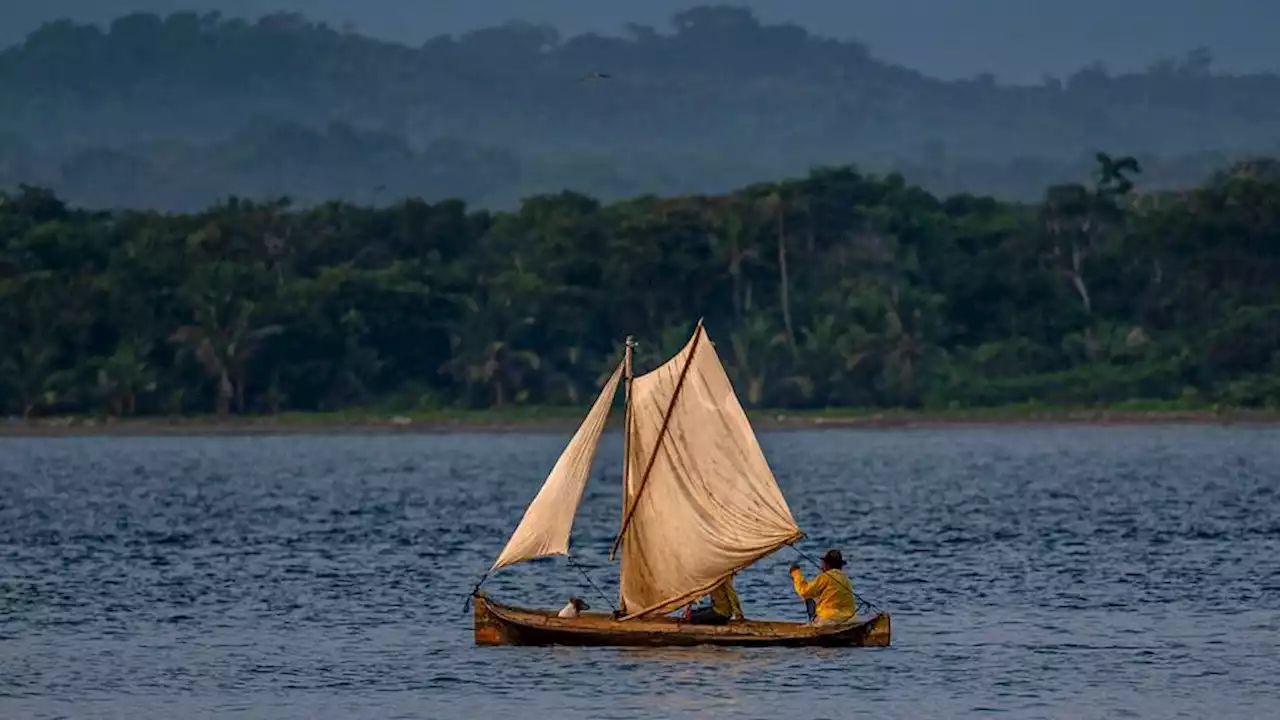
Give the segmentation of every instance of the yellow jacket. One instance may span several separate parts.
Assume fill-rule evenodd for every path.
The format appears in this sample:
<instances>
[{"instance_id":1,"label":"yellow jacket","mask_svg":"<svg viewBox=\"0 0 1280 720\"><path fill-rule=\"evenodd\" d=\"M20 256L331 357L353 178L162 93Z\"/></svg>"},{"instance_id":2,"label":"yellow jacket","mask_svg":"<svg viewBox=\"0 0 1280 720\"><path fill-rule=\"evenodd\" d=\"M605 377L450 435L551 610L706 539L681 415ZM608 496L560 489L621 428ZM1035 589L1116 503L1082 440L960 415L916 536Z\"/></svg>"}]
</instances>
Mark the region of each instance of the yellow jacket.
<instances>
[{"instance_id":1,"label":"yellow jacket","mask_svg":"<svg viewBox=\"0 0 1280 720\"><path fill-rule=\"evenodd\" d=\"M729 578L712 590L710 594L712 606L717 613L723 616L733 618L744 618L739 597L732 583L732 578Z\"/></svg>"},{"instance_id":2,"label":"yellow jacket","mask_svg":"<svg viewBox=\"0 0 1280 720\"><path fill-rule=\"evenodd\" d=\"M851 582L843 571L832 569L818 575L812 581L806 582L802 572L797 568L791 571L794 587L802 599L815 599L817 620L844 620L853 617L856 607Z\"/></svg>"}]
</instances>

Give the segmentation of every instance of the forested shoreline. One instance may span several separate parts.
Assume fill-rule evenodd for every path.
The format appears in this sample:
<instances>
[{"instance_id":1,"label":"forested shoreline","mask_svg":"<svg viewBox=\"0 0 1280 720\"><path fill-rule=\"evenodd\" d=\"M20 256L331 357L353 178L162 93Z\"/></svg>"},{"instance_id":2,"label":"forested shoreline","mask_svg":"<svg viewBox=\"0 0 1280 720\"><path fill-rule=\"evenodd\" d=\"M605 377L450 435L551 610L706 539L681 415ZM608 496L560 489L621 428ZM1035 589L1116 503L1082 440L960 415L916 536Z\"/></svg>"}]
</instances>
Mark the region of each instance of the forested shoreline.
<instances>
[{"instance_id":1,"label":"forested shoreline","mask_svg":"<svg viewBox=\"0 0 1280 720\"><path fill-rule=\"evenodd\" d=\"M375 407L404 412L585 405L617 360L626 334L639 339L638 370L651 368L685 343L695 321L702 316L745 406L760 408L904 408L950 410L1020 404L1079 407L1145 401L1192 407L1280 408L1280 166L1266 158L1231 166L1190 191L1142 192L1138 162L1099 154L1094 181L1048 188L1039 203L1013 204L971 194L937 198L898 175L873 176L848 167L817 168L804 178L753 185L723 196L638 197L608 204L571 192L531 197L512 213L469 209L463 202L405 200L382 208L333 201L311 207L231 199L197 213L105 212L69 207L50 191L27 186L0 196L0 410L29 418L77 413L131 418L187 414L252 415Z\"/></svg>"}]
</instances>

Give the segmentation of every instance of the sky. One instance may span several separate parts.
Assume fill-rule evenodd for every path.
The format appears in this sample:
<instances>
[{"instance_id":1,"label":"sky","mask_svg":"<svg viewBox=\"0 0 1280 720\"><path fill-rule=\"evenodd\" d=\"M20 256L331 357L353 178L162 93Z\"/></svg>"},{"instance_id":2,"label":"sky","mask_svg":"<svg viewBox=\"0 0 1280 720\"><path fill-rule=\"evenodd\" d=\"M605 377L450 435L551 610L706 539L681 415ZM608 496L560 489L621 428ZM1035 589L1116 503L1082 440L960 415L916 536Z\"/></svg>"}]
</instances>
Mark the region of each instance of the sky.
<instances>
[{"instance_id":1,"label":"sky","mask_svg":"<svg viewBox=\"0 0 1280 720\"><path fill-rule=\"evenodd\" d=\"M1140 70L1163 57L1177 58L1199 46L1211 49L1216 71L1280 71L1280 43L1273 40L1280 23L1280 4L1254 0L893 0L739 0L730 4L751 6L763 21L797 23L818 34L856 39L868 45L877 57L939 77L956 78L990 72L1006 82L1037 82L1047 75L1064 76L1096 60L1114 70ZM700 3L696 0L4 0L0 2L0 44L14 44L42 22L61 17L100 22L130 11L222 10L226 14L250 16L278 10L292 10L337 25L349 21L366 34L416 44L441 33L456 33L517 19L551 23L569 35L590 31L613 34L629 21L667 29L672 14Z\"/></svg>"}]
</instances>

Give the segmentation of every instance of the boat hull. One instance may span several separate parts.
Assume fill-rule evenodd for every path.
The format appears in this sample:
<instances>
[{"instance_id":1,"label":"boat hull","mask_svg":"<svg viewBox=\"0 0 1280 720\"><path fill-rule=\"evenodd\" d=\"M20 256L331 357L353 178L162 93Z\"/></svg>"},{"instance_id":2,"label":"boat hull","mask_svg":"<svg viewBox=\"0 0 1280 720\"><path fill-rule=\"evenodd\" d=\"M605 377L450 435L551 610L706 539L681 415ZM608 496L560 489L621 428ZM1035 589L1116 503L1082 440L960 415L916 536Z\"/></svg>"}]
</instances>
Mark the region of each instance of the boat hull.
<instances>
[{"instance_id":1,"label":"boat hull","mask_svg":"<svg viewBox=\"0 0 1280 720\"><path fill-rule=\"evenodd\" d=\"M891 627L890 615L884 613L839 626L816 626L800 623L764 621L736 621L720 626L691 624L674 617L617 621L607 614L589 613L577 618L560 618L553 612L517 608L492 601L481 592L473 596L475 643L479 646L519 645L620 646L645 647L713 645L773 647L886 647L890 645Z\"/></svg>"}]
</instances>

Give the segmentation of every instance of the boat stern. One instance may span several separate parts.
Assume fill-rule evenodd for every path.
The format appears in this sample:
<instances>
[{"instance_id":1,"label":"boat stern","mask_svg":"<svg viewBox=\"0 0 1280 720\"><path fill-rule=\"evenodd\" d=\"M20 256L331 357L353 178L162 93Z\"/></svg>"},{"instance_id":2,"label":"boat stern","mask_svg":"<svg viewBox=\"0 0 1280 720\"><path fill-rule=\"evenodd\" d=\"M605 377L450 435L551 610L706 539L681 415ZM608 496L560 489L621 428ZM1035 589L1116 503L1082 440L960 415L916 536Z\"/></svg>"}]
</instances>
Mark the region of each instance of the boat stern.
<instances>
[{"instance_id":1,"label":"boat stern","mask_svg":"<svg viewBox=\"0 0 1280 720\"><path fill-rule=\"evenodd\" d=\"M891 619L888 613L880 612L869 621L865 627L862 645L866 647L889 647L891 640Z\"/></svg>"}]
</instances>

